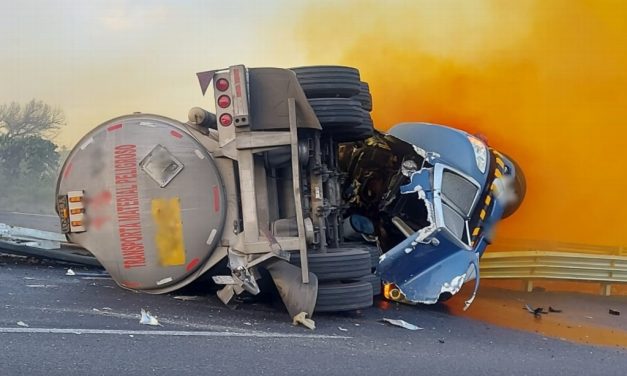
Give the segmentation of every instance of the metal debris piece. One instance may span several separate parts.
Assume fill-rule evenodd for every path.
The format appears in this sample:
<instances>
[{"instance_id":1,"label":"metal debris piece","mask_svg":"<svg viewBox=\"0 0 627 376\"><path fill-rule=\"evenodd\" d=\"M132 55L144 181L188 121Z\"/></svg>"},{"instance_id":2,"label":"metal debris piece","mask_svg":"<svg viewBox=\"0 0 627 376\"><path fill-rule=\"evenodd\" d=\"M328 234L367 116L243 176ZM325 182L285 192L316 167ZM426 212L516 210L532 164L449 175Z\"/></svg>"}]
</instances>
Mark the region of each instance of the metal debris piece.
<instances>
[{"instance_id":1,"label":"metal debris piece","mask_svg":"<svg viewBox=\"0 0 627 376\"><path fill-rule=\"evenodd\" d=\"M549 307L549 312L552 313L560 313L563 311L560 309L556 309L550 306Z\"/></svg>"},{"instance_id":2,"label":"metal debris piece","mask_svg":"<svg viewBox=\"0 0 627 376\"><path fill-rule=\"evenodd\" d=\"M178 296L174 296L173 298L178 300L187 301L192 301L200 299L200 297L198 296L190 296L180 295Z\"/></svg>"},{"instance_id":3,"label":"metal debris piece","mask_svg":"<svg viewBox=\"0 0 627 376\"><path fill-rule=\"evenodd\" d=\"M620 316L620 311L612 309L609 309L609 314L612 315L616 316Z\"/></svg>"},{"instance_id":4,"label":"metal debris piece","mask_svg":"<svg viewBox=\"0 0 627 376\"><path fill-rule=\"evenodd\" d=\"M158 326L162 326L158 321L156 317L151 315L150 312L146 311L142 308L141 311L141 318L139 322L141 324L145 325Z\"/></svg>"},{"instance_id":5,"label":"metal debris piece","mask_svg":"<svg viewBox=\"0 0 627 376\"><path fill-rule=\"evenodd\" d=\"M522 309L525 309L535 316L535 318L540 318L541 316L541 314L547 314L548 312L543 310L545 309L543 307L533 308L531 307L527 304L524 305L526 306Z\"/></svg>"},{"instance_id":6,"label":"metal debris piece","mask_svg":"<svg viewBox=\"0 0 627 376\"><path fill-rule=\"evenodd\" d=\"M76 274L71 268L67 270L65 275L68 276L75 276Z\"/></svg>"},{"instance_id":7,"label":"metal debris piece","mask_svg":"<svg viewBox=\"0 0 627 376\"><path fill-rule=\"evenodd\" d=\"M403 320L397 319L393 319L383 318L382 321L390 324L396 326L404 328L410 330L420 330L425 329L409 323Z\"/></svg>"},{"instance_id":8,"label":"metal debris piece","mask_svg":"<svg viewBox=\"0 0 627 376\"><path fill-rule=\"evenodd\" d=\"M312 330L316 329L315 328L315 322L312 320L307 318L307 313L305 312L301 312L299 313L293 317L293 325L296 325L301 324L306 327Z\"/></svg>"},{"instance_id":9,"label":"metal debris piece","mask_svg":"<svg viewBox=\"0 0 627 376\"><path fill-rule=\"evenodd\" d=\"M348 330L348 329L341 327L338 326L338 330L345 332L349 331Z\"/></svg>"},{"instance_id":10,"label":"metal debris piece","mask_svg":"<svg viewBox=\"0 0 627 376\"><path fill-rule=\"evenodd\" d=\"M17 324L19 326L24 327L28 327L30 326L22 321L18 321Z\"/></svg>"}]
</instances>

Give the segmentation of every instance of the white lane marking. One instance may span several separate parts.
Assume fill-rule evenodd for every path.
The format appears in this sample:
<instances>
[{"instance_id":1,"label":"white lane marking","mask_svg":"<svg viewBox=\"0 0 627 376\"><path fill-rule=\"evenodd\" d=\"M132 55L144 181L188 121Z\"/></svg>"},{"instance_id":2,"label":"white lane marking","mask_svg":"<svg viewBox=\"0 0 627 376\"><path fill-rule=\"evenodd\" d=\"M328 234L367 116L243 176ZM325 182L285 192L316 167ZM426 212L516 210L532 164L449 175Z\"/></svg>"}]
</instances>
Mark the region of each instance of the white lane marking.
<instances>
[{"instance_id":1,"label":"white lane marking","mask_svg":"<svg viewBox=\"0 0 627 376\"><path fill-rule=\"evenodd\" d=\"M92 137L91 137L83 143L80 147L80 150L83 150L92 143L94 142L94 138Z\"/></svg>"},{"instance_id":2,"label":"white lane marking","mask_svg":"<svg viewBox=\"0 0 627 376\"><path fill-rule=\"evenodd\" d=\"M25 213L21 212L9 212L9 214L23 215L30 216L50 217L57 217L56 215L46 214Z\"/></svg>"},{"instance_id":3,"label":"white lane marking","mask_svg":"<svg viewBox=\"0 0 627 376\"><path fill-rule=\"evenodd\" d=\"M203 159L205 159L205 157L200 150L196 149L194 151L198 158L202 160Z\"/></svg>"},{"instance_id":4,"label":"white lane marking","mask_svg":"<svg viewBox=\"0 0 627 376\"><path fill-rule=\"evenodd\" d=\"M349 339L353 337L328 335L302 334L297 334L270 332L238 332L216 331L202 331L152 330L124 330L102 329L42 328L31 328L21 327L17 328L7 327L0 327L0 333L29 334L78 334L127 335L174 336L224 337L237 337L260 338L285 338L308 339Z\"/></svg>"},{"instance_id":5,"label":"white lane marking","mask_svg":"<svg viewBox=\"0 0 627 376\"><path fill-rule=\"evenodd\" d=\"M208 238L206 242L207 245L211 245L214 239L217 232L217 230L216 229L212 229Z\"/></svg>"},{"instance_id":6,"label":"white lane marking","mask_svg":"<svg viewBox=\"0 0 627 376\"><path fill-rule=\"evenodd\" d=\"M156 281L157 286L158 285L161 285L172 281L174 279L171 277L167 277L162 279L158 281Z\"/></svg>"}]
</instances>

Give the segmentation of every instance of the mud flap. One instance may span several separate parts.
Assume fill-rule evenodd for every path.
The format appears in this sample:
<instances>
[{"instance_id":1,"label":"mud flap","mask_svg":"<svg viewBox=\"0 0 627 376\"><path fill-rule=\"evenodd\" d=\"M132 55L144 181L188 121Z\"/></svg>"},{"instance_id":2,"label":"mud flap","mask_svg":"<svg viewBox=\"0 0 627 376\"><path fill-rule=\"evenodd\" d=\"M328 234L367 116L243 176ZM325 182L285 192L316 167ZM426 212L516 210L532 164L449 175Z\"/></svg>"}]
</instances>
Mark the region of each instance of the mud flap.
<instances>
[{"instance_id":1,"label":"mud flap","mask_svg":"<svg viewBox=\"0 0 627 376\"><path fill-rule=\"evenodd\" d=\"M312 317L316 303L318 290L318 280L316 275L310 272L309 275L309 283L306 284L302 282L302 276L300 268L283 260L274 260L264 266L269 272L286 307L291 318L302 312L307 313L307 317Z\"/></svg>"},{"instance_id":2,"label":"mud flap","mask_svg":"<svg viewBox=\"0 0 627 376\"><path fill-rule=\"evenodd\" d=\"M472 302L478 288L479 274L479 256L477 252L461 249L445 237L438 234L435 241L424 243L415 241L420 234L415 233L382 256L377 267L377 273L385 283L394 283L408 301L415 303L435 304L443 293L456 294L465 282L476 278L475 288L472 296L466 303L466 308Z\"/></svg>"}]
</instances>

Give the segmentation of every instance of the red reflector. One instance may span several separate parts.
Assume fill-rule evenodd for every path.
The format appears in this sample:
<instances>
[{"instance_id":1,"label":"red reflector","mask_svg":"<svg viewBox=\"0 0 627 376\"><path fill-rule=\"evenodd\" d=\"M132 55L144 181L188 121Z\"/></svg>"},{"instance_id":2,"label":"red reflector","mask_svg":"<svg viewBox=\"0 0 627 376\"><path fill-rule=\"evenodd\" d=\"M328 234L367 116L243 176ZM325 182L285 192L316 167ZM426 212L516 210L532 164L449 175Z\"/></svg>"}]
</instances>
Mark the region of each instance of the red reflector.
<instances>
[{"instance_id":1,"label":"red reflector","mask_svg":"<svg viewBox=\"0 0 627 376\"><path fill-rule=\"evenodd\" d=\"M217 80L215 84L216 89L220 91L224 91L228 89L229 87L229 82L225 78L221 78Z\"/></svg>"},{"instance_id":2,"label":"red reflector","mask_svg":"<svg viewBox=\"0 0 627 376\"><path fill-rule=\"evenodd\" d=\"M222 108L226 108L230 106L231 102L231 100L229 96L225 95L221 95L218 99L217 104L218 102L218 106Z\"/></svg>"},{"instance_id":3,"label":"red reflector","mask_svg":"<svg viewBox=\"0 0 627 376\"><path fill-rule=\"evenodd\" d=\"M227 113L223 114L219 117L220 124L223 126L228 126L232 124L233 119L231 115Z\"/></svg>"}]
</instances>

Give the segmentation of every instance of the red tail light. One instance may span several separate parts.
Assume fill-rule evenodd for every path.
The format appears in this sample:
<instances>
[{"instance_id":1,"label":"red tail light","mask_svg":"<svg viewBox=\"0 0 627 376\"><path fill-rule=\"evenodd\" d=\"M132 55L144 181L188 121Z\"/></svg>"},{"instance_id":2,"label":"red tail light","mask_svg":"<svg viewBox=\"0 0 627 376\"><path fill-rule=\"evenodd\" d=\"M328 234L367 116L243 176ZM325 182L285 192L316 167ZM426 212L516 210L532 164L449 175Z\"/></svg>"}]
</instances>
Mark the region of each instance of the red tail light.
<instances>
[{"instance_id":1,"label":"red tail light","mask_svg":"<svg viewBox=\"0 0 627 376\"><path fill-rule=\"evenodd\" d=\"M229 82L228 80L224 78L221 78L217 80L215 84L216 89L220 91L224 91L228 89L229 87Z\"/></svg>"},{"instance_id":2,"label":"red tail light","mask_svg":"<svg viewBox=\"0 0 627 376\"><path fill-rule=\"evenodd\" d=\"M224 108L226 108L230 106L231 102L231 100L229 96L225 95L221 95L218 99L217 102L219 107Z\"/></svg>"},{"instance_id":3,"label":"red tail light","mask_svg":"<svg viewBox=\"0 0 627 376\"><path fill-rule=\"evenodd\" d=\"M219 117L220 124L223 126L228 126L232 124L233 119L231 115L227 113L223 114Z\"/></svg>"}]
</instances>

